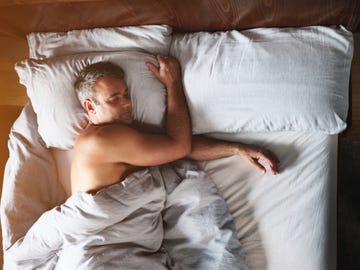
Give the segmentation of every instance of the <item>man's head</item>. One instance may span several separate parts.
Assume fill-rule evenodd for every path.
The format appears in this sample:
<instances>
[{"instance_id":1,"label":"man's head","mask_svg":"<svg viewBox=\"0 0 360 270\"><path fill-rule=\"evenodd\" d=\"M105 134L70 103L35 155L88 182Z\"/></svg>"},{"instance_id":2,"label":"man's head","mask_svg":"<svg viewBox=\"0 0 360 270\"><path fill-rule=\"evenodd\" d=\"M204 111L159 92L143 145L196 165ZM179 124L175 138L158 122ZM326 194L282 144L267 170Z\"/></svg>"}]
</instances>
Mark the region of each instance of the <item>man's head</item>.
<instances>
[{"instance_id":1,"label":"man's head","mask_svg":"<svg viewBox=\"0 0 360 270\"><path fill-rule=\"evenodd\" d=\"M100 62L86 66L80 73L76 80L74 85L77 96L82 105L87 112L90 120L94 124L98 124L114 122L121 122L129 125L133 120L131 114L131 102L128 94L128 90L124 80L124 72L122 68L110 62Z\"/></svg>"}]
</instances>

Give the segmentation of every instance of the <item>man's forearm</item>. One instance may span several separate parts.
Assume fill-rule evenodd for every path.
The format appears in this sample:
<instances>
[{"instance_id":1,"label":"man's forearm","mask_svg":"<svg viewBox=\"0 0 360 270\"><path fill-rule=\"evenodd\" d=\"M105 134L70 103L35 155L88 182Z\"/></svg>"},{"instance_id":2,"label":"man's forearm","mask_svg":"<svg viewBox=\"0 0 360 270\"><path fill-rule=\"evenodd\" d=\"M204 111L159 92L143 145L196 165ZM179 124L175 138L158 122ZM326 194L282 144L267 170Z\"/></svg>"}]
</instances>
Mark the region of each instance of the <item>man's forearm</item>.
<instances>
[{"instance_id":1,"label":"man's forearm","mask_svg":"<svg viewBox=\"0 0 360 270\"><path fill-rule=\"evenodd\" d=\"M204 161L227 157L234 155L238 155L245 161L259 170L264 173L266 172L266 169L263 163L268 164L272 174L277 174L278 170L277 168L279 161L277 157L269 151L261 148L240 143L235 143L212 139L201 136L192 136L192 150L187 157L198 161Z\"/></svg>"},{"instance_id":2,"label":"man's forearm","mask_svg":"<svg viewBox=\"0 0 360 270\"><path fill-rule=\"evenodd\" d=\"M192 150L188 157L189 158L199 161L213 160L214 159L222 158L234 155L238 155L240 150L241 150L242 144L238 143L234 143L228 142L212 139L197 135L192 137Z\"/></svg>"},{"instance_id":3,"label":"man's forearm","mask_svg":"<svg viewBox=\"0 0 360 270\"><path fill-rule=\"evenodd\" d=\"M168 100L167 113L166 128L167 134L176 140L184 143L184 147L191 146L191 125L190 118L183 89L181 82L179 83L168 87Z\"/></svg>"}]
</instances>

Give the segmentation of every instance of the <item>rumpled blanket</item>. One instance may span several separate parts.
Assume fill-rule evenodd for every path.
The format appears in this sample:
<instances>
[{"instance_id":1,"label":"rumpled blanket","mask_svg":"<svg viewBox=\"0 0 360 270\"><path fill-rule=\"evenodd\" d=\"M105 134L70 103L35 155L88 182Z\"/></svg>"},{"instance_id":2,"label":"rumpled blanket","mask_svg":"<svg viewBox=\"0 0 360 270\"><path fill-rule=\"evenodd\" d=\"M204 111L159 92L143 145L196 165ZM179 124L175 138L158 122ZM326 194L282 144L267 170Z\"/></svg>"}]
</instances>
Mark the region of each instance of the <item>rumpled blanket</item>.
<instances>
[{"instance_id":1,"label":"rumpled blanket","mask_svg":"<svg viewBox=\"0 0 360 270\"><path fill-rule=\"evenodd\" d=\"M102 189L93 195L83 192L79 192L70 197L65 203L44 213L24 236L6 251L10 259L15 262L19 269L148 269L152 270L171 269L202 269L206 270L217 269L247 269L241 246L236 237L233 220L224 201L207 175L190 162L179 161L168 165L146 168L130 175L123 181Z\"/></svg>"}]
</instances>

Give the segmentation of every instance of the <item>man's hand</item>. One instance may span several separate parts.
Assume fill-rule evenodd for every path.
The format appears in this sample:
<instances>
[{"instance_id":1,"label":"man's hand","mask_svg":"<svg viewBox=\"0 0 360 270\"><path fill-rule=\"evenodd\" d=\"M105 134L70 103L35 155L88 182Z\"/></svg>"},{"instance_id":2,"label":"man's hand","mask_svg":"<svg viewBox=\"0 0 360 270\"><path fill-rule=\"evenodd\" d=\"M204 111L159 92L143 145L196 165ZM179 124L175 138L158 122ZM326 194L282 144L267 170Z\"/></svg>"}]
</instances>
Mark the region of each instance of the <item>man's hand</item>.
<instances>
[{"instance_id":1,"label":"man's hand","mask_svg":"<svg viewBox=\"0 0 360 270\"><path fill-rule=\"evenodd\" d=\"M157 55L156 57L159 63L159 67L157 67L153 64L149 62L145 63L149 69L159 81L160 81L168 88L178 84L181 83L181 71L180 66L177 59L173 57L169 56L161 55Z\"/></svg>"},{"instance_id":2,"label":"man's hand","mask_svg":"<svg viewBox=\"0 0 360 270\"><path fill-rule=\"evenodd\" d=\"M270 170L273 175L277 174L278 172L278 167L279 161L277 157L272 153L268 150L248 145L242 144L238 146L238 155L247 162L259 170L264 173L266 173L267 166Z\"/></svg>"}]
</instances>

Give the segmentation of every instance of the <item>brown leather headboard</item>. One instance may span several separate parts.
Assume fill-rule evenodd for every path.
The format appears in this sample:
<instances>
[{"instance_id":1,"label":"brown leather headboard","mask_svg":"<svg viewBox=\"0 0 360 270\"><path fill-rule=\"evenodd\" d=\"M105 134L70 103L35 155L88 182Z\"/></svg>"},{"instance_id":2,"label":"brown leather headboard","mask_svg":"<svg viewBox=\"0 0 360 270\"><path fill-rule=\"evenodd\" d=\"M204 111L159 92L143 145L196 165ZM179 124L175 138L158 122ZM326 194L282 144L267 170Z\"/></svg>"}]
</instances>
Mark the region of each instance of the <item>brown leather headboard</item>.
<instances>
[{"instance_id":1,"label":"brown leather headboard","mask_svg":"<svg viewBox=\"0 0 360 270\"><path fill-rule=\"evenodd\" d=\"M360 0L0 0L0 105L8 105L23 106L28 100L24 87L19 84L17 75L14 70L14 63L29 56L25 35L32 32L59 31L99 27L150 24L167 24L174 27L174 31L186 31L240 29L259 27L325 25L341 24L353 31L359 31L360 17Z\"/></svg>"},{"instance_id":2,"label":"brown leather headboard","mask_svg":"<svg viewBox=\"0 0 360 270\"><path fill-rule=\"evenodd\" d=\"M151 24L168 24L181 31L239 29L259 27L323 25L341 24L353 31L359 28L360 16L360 0L109 0L105 1L87 0L2 0L0 4L0 32L18 36L22 36L30 32L49 31L62 31L75 29L112 26Z\"/></svg>"}]
</instances>

